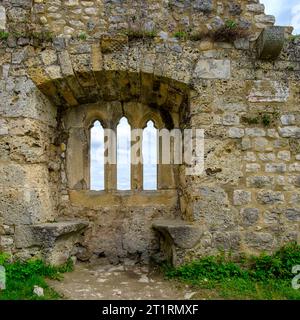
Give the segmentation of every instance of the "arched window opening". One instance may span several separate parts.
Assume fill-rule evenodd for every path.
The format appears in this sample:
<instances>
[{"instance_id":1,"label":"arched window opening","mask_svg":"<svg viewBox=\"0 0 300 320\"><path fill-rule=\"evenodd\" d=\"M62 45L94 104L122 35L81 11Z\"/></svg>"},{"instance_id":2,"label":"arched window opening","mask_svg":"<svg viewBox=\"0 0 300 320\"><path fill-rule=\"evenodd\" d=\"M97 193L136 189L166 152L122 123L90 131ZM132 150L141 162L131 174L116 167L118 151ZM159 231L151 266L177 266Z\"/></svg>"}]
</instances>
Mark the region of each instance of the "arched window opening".
<instances>
[{"instance_id":1,"label":"arched window opening","mask_svg":"<svg viewBox=\"0 0 300 320\"><path fill-rule=\"evenodd\" d=\"M131 190L131 128L128 122L127 118L123 117L120 121L117 127L117 190Z\"/></svg>"},{"instance_id":2,"label":"arched window opening","mask_svg":"<svg viewBox=\"0 0 300 320\"><path fill-rule=\"evenodd\" d=\"M95 121L92 128L90 130L90 138L91 142L90 155L90 186L91 190L100 191L105 189L104 166L104 129L99 121Z\"/></svg>"},{"instance_id":3,"label":"arched window opening","mask_svg":"<svg viewBox=\"0 0 300 320\"><path fill-rule=\"evenodd\" d=\"M143 142L142 146L143 158L143 190L157 190L157 163L158 147L157 130L154 125L153 121L149 121L146 128L143 131Z\"/></svg>"}]
</instances>

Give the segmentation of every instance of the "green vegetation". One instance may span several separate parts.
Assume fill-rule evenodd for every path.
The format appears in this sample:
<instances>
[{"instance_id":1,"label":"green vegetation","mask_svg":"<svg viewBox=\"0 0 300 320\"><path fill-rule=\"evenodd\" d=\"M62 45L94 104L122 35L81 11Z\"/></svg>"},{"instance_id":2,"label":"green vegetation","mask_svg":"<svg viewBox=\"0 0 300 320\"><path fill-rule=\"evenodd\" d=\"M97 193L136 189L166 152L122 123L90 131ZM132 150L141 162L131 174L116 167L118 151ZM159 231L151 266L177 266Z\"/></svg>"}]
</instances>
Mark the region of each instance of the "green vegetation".
<instances>
[{"instance_id":1,"label":"green vegetation","mask_svg":"<svg viewBox=\"0 0 300 320\"><path fill-rule=\"evenodd\" d=\"M173 36L178 39L182 39L184 40L189 38L189 36L187 32L181 31L177 31L179 32L175 32Z\"/></svg>"},{"instance_id":2,"label":"green vegetation","mask_svg":"<svg viewBox=\"0 0 300 320\"><path fill-rule=\"evenodd\" d=\"M236 29L238 27L238 23L236 21L232 20L228 20L225 22L225 26L229 29Z\"/></svg>"},{"instance_id":3,"label":"green vegetation","mask_svg":"<svg viewBox=\"0 0 300 320\"><path fill-rule=\"evenodd\" d=\"M291 35L289 38L290 41L292 42L297 40L300 39L300 34L296 35Z\"/></svg>"},{"instance_id":4,"label":"green vegetation","mask_svg":"<svg viewBox=\"0 0 300 320\"><path fill-rule=\"evenodd\" d=\"M243 257L238 262L234 262L231 257L224 254L214 257L206 257L192 262L177 268L165 267L165 274L170 279L177 279L182 282L192 285L199 291L193 298L210 298L215 299L219 298L232 299L295 299L300 300L300 290L296 290L292 288L291 281L295 275L291 272L294 265L300 265L300 245L295 243L291 243L271 255L263 254L257 257Z\"/></svg>"},{"instance_id":5,"label":"green vegetation","mask_svg":"<svg viewBox=\"0 0 300 320\"><path fill-rule=\"evenodd\" d=\"M139 30L129 29L124 31L125 35L127 35L129 41L139 39L144 39L148 38L152 39L156 37L157 35L157 31L155 30L150 31L144 30Z\"/></svg>"},{"instance_id":6,"label":"green vegetation","mask_svg":"<svg viewBox=\"0 0 300 320\"><path fill-rule=\"evenodd\" d=\"M6 271L6 289L0 292L0 300L48 300L61 298L59 294L57 293L47 285L45 278L54 279L58 280L62 279L62 273L73 271L73 262L70 260L64 265L60 267L56 267L47 265L41 260L29 260L25 262L18 261L14 262L10 262L8 255L2 253L0 256L0 265L4 266ZM44 288L44 297L39 297L32 292L35 285Z\"/></svg>"},{"instance_id":7,"label":"green vegetation","mask_svg":"<svg viewBox=\"0 0 300 320\"><path fill-rule=\"evenodd\" d=\"M272 125L273 124L275 124L279 117L279 113L277 112L273 112L271 113L259 113L258 115L254 116L244 116L241 118L242 122L247 124L250 125L258 125L260 124L266 127L268 127Z\"/></svg>"},{"instance_id":8,"label":"green vegetation","mask_svg":"<svg viewBox=\"0 0 300 320\"><path fill-rule=\"evenodd\" d=\"M268 114L263 114L262 117L262 121L263 125L267 127L268 126L270 125L272 120L270 115Z\"/></svg>"},{"instance_id":9,"label":"green vegetation","mask_svg":"<svg viewBox=\"0 0 300 320\"><path fill-rule=\"evenodd\" d=\"M249 31L243 28L241 28L237 22L232 20L226 20L225 25L218 29L212 36L212 37L214 41L229 42L233 42L238 39L245 38L249 37Z\"/></svg>"},{"instance_id":10,"label":"green vegetation","mask_svg":"<svg viewBox=\"0 0 300 320\"><path fill-rule=\"evenodd\" d=\"M0 31L0 40L7 40L8 36L9 38L9 33L4 31Z\"/></svg>"},{"instance_id":11,"label":"green vegetation","mask_svg":"<svg viewBox=\"0 0 300 320\"><path fill-rule=\"evenodd\" d=\"M87 37L86 33L82 32L78 35L78 38L83 41L84 41L88 38Z\"/></svg>"},{"instance_id":12,"label":"green vegetation","mask_svg":"<svg viewBox=\"0 0 300 320\"><path fill-rule=\"evenodd\" d=\"M205 39L210 39L217 42L229 42L231 43L238 39L243 38L247 38L249 35L249 31L239 26L238 22L231 20L227 20L224 25L217 30L204 31L190 30L185 31L181 30L174 33L173 36L178 39L183 40L199 41Z\"/></svg>"},{"instance_id":13,"label":"green vegetation","mask_svg":"<svg viewBox=\"0 0 300 320\"><path fill-rule=\"evenodd\" d=\"M242 118L242 122L246 123L250 125L258 124L260 123L260 119L257 117L247 117L243 116Z\"/></svg>"}]
</instances>

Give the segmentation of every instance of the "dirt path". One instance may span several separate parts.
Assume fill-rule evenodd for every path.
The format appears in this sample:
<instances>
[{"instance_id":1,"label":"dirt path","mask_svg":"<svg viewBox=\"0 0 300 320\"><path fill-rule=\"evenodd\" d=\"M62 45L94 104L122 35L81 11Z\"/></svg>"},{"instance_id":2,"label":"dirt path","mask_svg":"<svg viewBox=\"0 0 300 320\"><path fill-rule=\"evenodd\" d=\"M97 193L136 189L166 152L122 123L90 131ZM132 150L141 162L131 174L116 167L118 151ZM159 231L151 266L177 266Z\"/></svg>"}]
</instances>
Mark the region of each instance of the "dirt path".
<instances>
[{"instance_id":1,"label":"dirt path","mask_svg":"<svg viewBox=\"0 0 300 320\"><path fill-rule=\"evenodd\" d=\"M156 300L160 299L163 300L168 299L173 300L190 299L194 294L188 287L164 280L162 276L156 273L149 273L148 267L126 266L92 266L85 264L77 264L73 273L65 273L63 281L50 281L49 284L55 290L61 294L67 299L76 300L127 300L146 300L151 299Z\"/></svg>"}]
</instances>

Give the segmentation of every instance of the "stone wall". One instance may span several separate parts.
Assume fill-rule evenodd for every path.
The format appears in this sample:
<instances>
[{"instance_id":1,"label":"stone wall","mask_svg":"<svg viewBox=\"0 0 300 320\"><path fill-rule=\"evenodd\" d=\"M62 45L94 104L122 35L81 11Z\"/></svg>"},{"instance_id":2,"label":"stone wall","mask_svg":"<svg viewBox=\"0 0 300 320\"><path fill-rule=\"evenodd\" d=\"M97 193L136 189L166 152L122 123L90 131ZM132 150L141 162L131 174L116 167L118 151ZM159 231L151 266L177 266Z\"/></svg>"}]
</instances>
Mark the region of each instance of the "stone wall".
<instances>
[{"instance_id":1,"label":"stone wall","mask_svg":"<svg viewBox=\"0 0 300 320\"><path fill-rule=\"evenodd\" d=\"M264 29L274 24L274 18L264 14L264 6L255 1L97 1L53 1L5 0L0 3L0 151L0 249L24 257L41 254L40 248L31 238L30 226L42 223L80 218L90 223L73 253L85 260L93 256L107 256L111 262L122 261L127 257L148 261L150 255L158 250L156 235L150 226L154 218L178 218L201 227L201 236L195 247L182 252L183 259L216 252L220 248L241 252L259 253L263 250L271 251L289 241L299 241L300 213L300 112L300 47L299 40L289 38L290 28L285 28L285 44L280 56L273 60L260 60L257 55L258 38ZM184 129L192 127L205 129L205 173L200 176L186 176L181 166L174 196L162 190L151 196L142 192L121 196L92 194L83 189L78 195L68 183L73 177L66 161L68 152L76 152L69 142L68 115L77 109L84 113L84 105L96 104L101 108L105 104L130 103L134 115L135 105L142 104L159 112L166 124ZM216 40L215 35L219 30L227 32L233 28L241 36L225 41Z\"/></svg>"}]
</instances>

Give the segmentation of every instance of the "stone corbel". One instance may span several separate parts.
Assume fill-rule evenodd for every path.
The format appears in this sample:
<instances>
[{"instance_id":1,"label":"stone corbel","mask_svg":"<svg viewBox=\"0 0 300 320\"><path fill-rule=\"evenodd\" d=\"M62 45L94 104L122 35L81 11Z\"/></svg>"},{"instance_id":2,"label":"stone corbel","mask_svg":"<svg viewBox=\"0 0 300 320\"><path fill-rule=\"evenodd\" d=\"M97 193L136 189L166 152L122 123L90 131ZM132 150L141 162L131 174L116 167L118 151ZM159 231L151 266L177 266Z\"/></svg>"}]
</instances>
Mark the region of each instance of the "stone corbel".
<instances>
[{"instance_id":1,"label":"stone corbel","mask_svg":"<svg viewBox=\"0 0 300 320\"><path fill-rule=\"evenodd\" d=\"M179 220L155 220L152 226L159 236L160 244L160 249L162 257L168 262L174 266L178 266L183 262L183 257L186 251L195 247L199 242L203 234L202 228L194 224Z\"/></svg>"},{"instance_id":2,"label":"stone corbel","mask_svg":"<svg viewBox=\"0 0 300 320\"><path fill-rule=\"evenodd\" d=\"M278 58L283 48L285 40L285 29L287 28L280 26L273 26L271 27L267 27L267 28L263 30L258 39L256 44L257 48L257 56L259 59L268 60L274 60Z\"/></svg>"}]
</instances>

